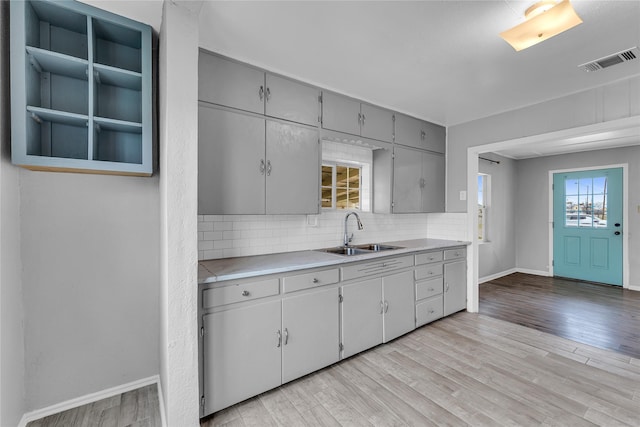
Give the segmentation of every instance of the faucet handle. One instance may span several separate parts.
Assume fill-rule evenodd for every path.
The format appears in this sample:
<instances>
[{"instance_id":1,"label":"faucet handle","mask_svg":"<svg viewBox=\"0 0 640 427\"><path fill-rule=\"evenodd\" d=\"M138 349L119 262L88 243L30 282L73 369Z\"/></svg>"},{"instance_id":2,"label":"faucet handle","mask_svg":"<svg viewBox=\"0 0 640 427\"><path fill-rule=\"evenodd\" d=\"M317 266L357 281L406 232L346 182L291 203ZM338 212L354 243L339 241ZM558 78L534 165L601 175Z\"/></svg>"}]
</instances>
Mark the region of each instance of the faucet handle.
<instances>
[{"instance_id":1,"label":"faucet handle","mask_svg":"<svg viewBox=\"0 0 640 427\"><path fill-rule=\"evenodd\" d=\"M348 237L348 242L351 242L354 236L354 233L350 233L352 234Z\"/></svg>"}]
</instances>

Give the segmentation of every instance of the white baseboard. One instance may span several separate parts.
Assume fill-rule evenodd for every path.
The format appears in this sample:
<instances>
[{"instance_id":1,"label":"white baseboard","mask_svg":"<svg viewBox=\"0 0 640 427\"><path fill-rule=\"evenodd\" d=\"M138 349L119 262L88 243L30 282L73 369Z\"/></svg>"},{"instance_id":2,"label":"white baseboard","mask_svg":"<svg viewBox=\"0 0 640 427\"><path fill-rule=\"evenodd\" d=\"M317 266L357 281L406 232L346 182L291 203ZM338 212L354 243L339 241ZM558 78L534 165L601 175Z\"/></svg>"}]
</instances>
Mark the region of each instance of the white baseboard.
<instances>
[{"instance_id":1,"label":"white baseboard","mask_svg":"<svg viewBox=\"0 0 640 427\"><path fill-rule=\"evenodd\" d=\"M548 271L536 270L529 269L517 268L516 271L521 273L535 275L547 277L551 277L552 276Z\"/></svg>"},{"instance_id":2,"label":"white baseboard","mask_svg":"<svg viewBox=\"0 0 640 427\"><path fill-rule=\"evenodd\" d=\"M67 401L61 402L45 408L40 409L24 414L18 426L19 427L26 427L27 423L58 413L81 406L117 395L143 387L153 384L158 384L158 389L161 417L164 427L165 425L165 419L163 397L161 393L160 380L158 375L153 376L117 386L104 390L75 398Z\"/></svg>"},{"instance_id":3,"label":"white baseboard","mask_svg":"<svg viewBox=\"0 0 640 427\"><path fill-rule=\"evenodd\" d=\"M640 293L640 285L630 285L627 289L635 291L639 291Z\"/></svg>"},{"instance_id":4,"label":"white baseboard","mask_svg":"<svg viewBox=\"0 0 640 427\"><path fill-rule=\"evenodd\" d=\"M486 276L478 279L478 283L481 284L485 282L497 279L508 275L519 271L515 268L512 268L508 270Z\"/></svg>"}]
</instances>

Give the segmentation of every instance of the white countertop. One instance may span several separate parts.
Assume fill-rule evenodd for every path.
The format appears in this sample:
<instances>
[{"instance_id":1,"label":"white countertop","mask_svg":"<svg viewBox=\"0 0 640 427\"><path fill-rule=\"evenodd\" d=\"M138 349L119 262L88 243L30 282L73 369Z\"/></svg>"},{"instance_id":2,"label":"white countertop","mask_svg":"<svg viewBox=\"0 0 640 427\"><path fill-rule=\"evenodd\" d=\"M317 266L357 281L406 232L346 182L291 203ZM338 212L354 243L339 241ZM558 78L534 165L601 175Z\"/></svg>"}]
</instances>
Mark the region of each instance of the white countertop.
<instances>
[{"instance_id":1,"label":"white countertop","mask_svg":"<svg viewBox=\"0 0 640 427\"><path fill-rule=\"evenodd\" d=\"M410 240L387 242L380 242L380 244L396 246L400 249L349 256L327 253L320 250L312 250L230 258L199 261L198 283L202 284L241 279L270 274L289 272L298 270L336 265L347 263L428 250L443 249L468 245L471 242L436 239L416 239Z\"/></svg>"}]
</instances>

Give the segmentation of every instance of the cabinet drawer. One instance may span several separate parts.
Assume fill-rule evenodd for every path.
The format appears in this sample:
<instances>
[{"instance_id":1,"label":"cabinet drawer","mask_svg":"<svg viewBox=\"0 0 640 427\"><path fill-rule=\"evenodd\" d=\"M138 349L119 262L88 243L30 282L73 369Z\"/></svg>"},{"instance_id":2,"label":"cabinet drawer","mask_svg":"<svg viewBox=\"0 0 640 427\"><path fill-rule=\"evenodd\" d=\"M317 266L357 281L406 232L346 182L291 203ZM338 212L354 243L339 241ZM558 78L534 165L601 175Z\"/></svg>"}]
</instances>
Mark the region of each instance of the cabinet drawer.
<instances>
[{"instance_id":1,"label":"cabinet drawer","mask_svg":"<svg viewBox=\"0 0 640 427\"><path fill-rule=\"evenodd\" d=\"M416 301L417 301L441 294L443 293L443 278L442 277L438 278L432 279L416 283Z\"/></svg>"},{"instance_id":2,"label":"cabinet drawer","mask_svg":"<svg viewBox=\"0 0 640 427\"><path fill-rule=\"evenodd\" d=\"M279 279L275 278L258 282L241 283L237 284L209 289L203 292L203 308L211 308L233 303L251 300L264 297L275 295L279 294Z\"/></svg>"},{"instance_id":3,"label":"cabinet drawer","mask_svg":"<svg viewBox=\"0 0 640 427\"><path fill-rule=\"evenodd\" d=\"M436 264L432 264L423 266L416 268L415 273L415 279L418 280L434 277L441 276L443 273L443 266L441 262Z\"/></svg>"},{"instance_id":4,"label":"cabinet drawer","mask_svg":"<svg viewBox=\"0 0 640 427\"><path fill-rule=\"evenodd\" d=\"M342 280L348 280L374 274L382 273L402 268L413 266L414 259L412 255L396 258L383 258L376 261L348 266L342 268Z\"/></svg>"},{"instance_id":5,"label":"cabinet drawer","mask_svg":"<svg viewBox=\"0 0 640 427\"><path fill-rule=\"evenodd\" d=\"M320 271L291 276L283 278L283 293L287 293L319 286L322 286L339 282L339 271L337 268L330 270Z\"/></svg>"},{"instance_id":6,"label":"cabinet drawer","mask_svg":"<svg viewBox=\"0 0 640 427\"><path fill-rule=\"evenodd\" d=\"M444 260L451 260L465 258L466 256L466 248L458 248L454 249L449 249L444 251Z\"/></svg>"},{"instance_id":7,"label":"cabinet drawer","mask_svg":"<svg viewBox=\"0 0 640 427\"><path fill-rule=\"evenodd\" d=\"M432 252L419 254L415 255L415 264L418 265L426 264L430 263L439 262L443 260L443 253L441 250L436 252Z\"/></svg>"},{"instance_id":8,"label":"cabinet drawer","mask_svg":"<svg viewBox=\"0 0 640 427\"><path fill-rule=\"evenodd\" d=\"M418 327L443 317L443 295L439 295L419 303L416 306L416 327Z\"/></svg>"}]
</instances>

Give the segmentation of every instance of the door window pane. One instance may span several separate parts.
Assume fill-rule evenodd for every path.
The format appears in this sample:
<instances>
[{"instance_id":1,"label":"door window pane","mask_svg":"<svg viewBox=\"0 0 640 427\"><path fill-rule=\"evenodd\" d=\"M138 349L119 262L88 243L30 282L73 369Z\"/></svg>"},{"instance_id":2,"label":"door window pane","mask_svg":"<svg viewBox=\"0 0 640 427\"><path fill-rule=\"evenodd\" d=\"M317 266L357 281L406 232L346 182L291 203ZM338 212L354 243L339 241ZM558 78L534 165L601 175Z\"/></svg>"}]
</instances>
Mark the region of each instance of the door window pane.
<instances>
[{"instance_id":1,"label":"door window pane","mask_svg":"<svg viewBox=\"0 0 640 427\"><path fill-rule=\"evenodd\" d=\"M565 179L565 214L566 212L565 226L570 227L577 227L600 228L607 227L606 217L607 205L607 176L591 178L571 179Z\"/></svg>"}]
</instances>

